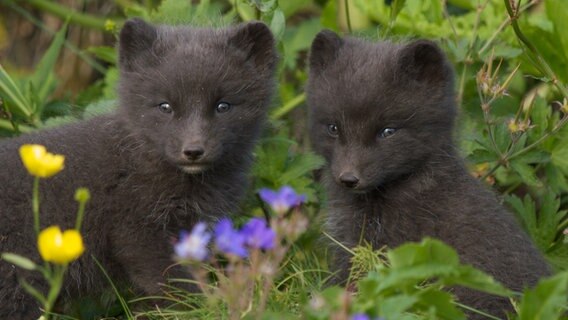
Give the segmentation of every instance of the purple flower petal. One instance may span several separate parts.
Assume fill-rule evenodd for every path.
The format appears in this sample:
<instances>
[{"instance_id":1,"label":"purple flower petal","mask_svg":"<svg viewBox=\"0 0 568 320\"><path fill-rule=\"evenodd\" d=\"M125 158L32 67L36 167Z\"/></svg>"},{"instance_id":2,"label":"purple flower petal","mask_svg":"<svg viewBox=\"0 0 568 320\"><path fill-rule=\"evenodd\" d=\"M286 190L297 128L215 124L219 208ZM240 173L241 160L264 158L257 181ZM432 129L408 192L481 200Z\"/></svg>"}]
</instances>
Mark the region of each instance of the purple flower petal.
<instances>
[{"instance_id":1,"label":"purple flower petal","mask_svg":"<svg viewBox=\"0 0 568 320\"><path fill-rule=\"evenodd\" d=\"M371 320L371 317L363 313L355 313L357 314L353 314L350 318L350 320ZM386 320L382 317L374 317L376 318L372 318L372 320Z\"/></svg>"},{"instance_id":2,"label":"purple flower petal","mask_svg":"<svg viewBox=\"0 0 568 320\"><path fill-rule=\"evenodd\" d=\"M279 214L283 214L287 212L291 208L298 206L306 201L306 195L299 195L289 186L284 186L276 192L272 190L264 188L259 191L259 195L263 201L265 201L275 212Z\"/></svg>"},{"instance_id":3,"label":"purple flower petal","mask_svg":"<svg viewBox=\"0 0 568 320\"><path fill-rule=\"evenodd\" d=\"M180 232L180 238L178 242L174 245L174 250L177 256L183 259L190 259L199 261L203 261L207 256L208 252L207 246L210 240L211 236L206 230L206 225L203 223L197 223L193 228L191 232L183 231Z\"/></svg>"},{"instance_id":4,"label":"purple flower petal","mask_svg":"<svg viewBox=\"0 0 568 320\"><path fill-rule=\"evenodd\" d=\"M277 199L277 194L273 190L266 188L264 188L259 191L259 195L262 200L270 205L272 203Z\"/></svg>"},{"instance_id":5,"label":"purple flower petal","mask_svg":"<svg viewBox=\"0 0 568 320\"><path fill-rule=\"evenodd\" d=\"M248 253L245 247L245 237L239 232L233 228L232 222L228 219L221 219L217 224L214 231L215 235L215 243L218 249L222 252L226 254L233 254L243 258L248 256Z\"/></svg>"},{"instance_id":6,"label":"purple flower petal","mask_svg":"<svg viewBox=\"0 0 568 320\"><path fill-rule=\"evenodd\" d=\"M352 315L350 318L350 320L370 320L370 317L363 313L359 313Z\"/></svg>"},{"instance_id":7,"label":"purple flower petal","mask_svg":"<svg viewBox=\"0 0 568 320\"><path fill-rule=\"evenodd\" d=\"M288 186L285 186L280 189L279 193L281 194L281 197L285 203L289 204L290 207L293 207L298 206L306 201L306 196L304 195L298 195L292 188Z\"/></svg>"},{"instance_id":8,"label":"purple flower petal","mask_svg":"<svg viewBox=\"0 0 568 320\"><path fill-rule=\"evenodd\" d=\"M268 250L273 248L276 236L275 232L269 227L264 219L258 218L252 218L243 228L241 232L245 238L245 243L251 248Z\"/></svg>"}]
</instances>

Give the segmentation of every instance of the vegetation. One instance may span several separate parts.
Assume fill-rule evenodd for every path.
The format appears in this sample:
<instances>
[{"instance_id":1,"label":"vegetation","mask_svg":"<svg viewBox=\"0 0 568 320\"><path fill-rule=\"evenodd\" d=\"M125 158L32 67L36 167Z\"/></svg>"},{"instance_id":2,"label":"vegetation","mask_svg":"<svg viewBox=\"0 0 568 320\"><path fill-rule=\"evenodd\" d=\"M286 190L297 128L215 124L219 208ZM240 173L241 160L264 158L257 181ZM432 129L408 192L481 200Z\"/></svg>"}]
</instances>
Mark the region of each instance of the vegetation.
<instances>
[{"instance_id":1,"label":"vegetation","mask_svg":"<svg viewBox=\"0 0 568 320\"><path fill-rule=\"evenodd\" d=\"M279 257L277 270L265 288L260 276L246 278L256 284L247 303L229 304L225 298L230 287L223 280L225 264L205 263L200 266L218 275L202 283L213 290L203 290L208 294L192 294L172 286L163 298L172 304L167 309L149 309L145 315L151 318L170 318L345 319L359 317L394 319L463 319L466 306L458 305L443 287L462 285L512 298L517 310L512 319L565 319L568 307L568 70L567 2L563 0L261 0L117 0L104 14L88 8L87 1L76 1L82 6L70 7L48 0L0 0L0 55L19 36L8 32L14 23L33 24L51 40L41 59L27 72L7 56L0 63L0 135L5 138L111 111L116 105L117 57L113 41L125 19L136 16L158 23L221 26L242 21L261 20L268 24L277 38L280 55L277 96L270 112L270 124L257 150L252 189L242 210L249 215L234 223L241 225L251 217L274 213L256 197L256 191L264 187L275 189L288 185L308 198L299 212L309 221L309 229L288 244L285 256ZM353 279L359 293L351 293L353 288L325 287L330 275L325 250L321 250L321 225L327 201L314 175L324 162L310 151L306 135L304 83L307 77L306 56L313 37L324 28L373 40L414 37L434 39L441 45L455 66L458 100L461 110L457 136L463 154L471 165L471 173L499 193L554 268L556 274L522 293L509 291L478 270L462 265L453 249L434 239L404 245L398 248L345 248L353 253ZM100 75L78 92L68 92L56 72L66 62L61 59L62 52L72 52ZM127 319L134 316L118 288L116 298L102 297L104 307L92 307L100 303L83 304L80 311L64 317L83 318L103 315ZM79 48L68 36L79 30L111 39L102 45ZM41 17L58 18L59 30L51 30ZM241 261L236 263L244 269L253 265Z\"/></svg>"}]
</instances>

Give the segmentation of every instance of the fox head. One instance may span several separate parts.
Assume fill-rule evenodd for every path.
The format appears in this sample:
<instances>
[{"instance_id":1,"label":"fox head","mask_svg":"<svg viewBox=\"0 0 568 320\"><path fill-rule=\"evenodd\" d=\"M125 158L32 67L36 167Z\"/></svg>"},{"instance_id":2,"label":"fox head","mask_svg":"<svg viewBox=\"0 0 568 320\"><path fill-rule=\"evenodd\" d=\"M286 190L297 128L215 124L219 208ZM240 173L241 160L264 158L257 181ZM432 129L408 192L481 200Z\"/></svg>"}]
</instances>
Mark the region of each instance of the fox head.
<instances>
[{"instance_id":1,"label":"fox head","mask_svg":"<svg viewBox=\"0 0 568 320\"><path fill-rule=\"evenodd\" d=\"M138 19L133 19L126 22L120 34L119 43L119 56L120 76L119 89L120 111L132 134L142 139L147 145L145 149L156 151L162 159L190 174L203 172L223 161L232 161L249 153L264 121L274 85L274 75L277 59L273 36L265 23L253 22L226 29L205 29L186 27L155 26Z\"/></svg>"},{"instance_id":2,"label":"fox head","mask_svg":"<svg viewBox=\"0 0 568 320\"><path fill-rule=\"evenodd\" d=\"M311 140L315 151L326 158L333 180L343 187L360 193L381 187L390 182L408 176L428 162L432 155L439 153L452 144L452 130L456 112L453 90L453 70L439 47L431 41L420 40L401 44L386 42L373 43L351 38L342 38L330 31L322 31L316 37L311 47L309 81L307 87Z\"/></svg>"}]
</instances>

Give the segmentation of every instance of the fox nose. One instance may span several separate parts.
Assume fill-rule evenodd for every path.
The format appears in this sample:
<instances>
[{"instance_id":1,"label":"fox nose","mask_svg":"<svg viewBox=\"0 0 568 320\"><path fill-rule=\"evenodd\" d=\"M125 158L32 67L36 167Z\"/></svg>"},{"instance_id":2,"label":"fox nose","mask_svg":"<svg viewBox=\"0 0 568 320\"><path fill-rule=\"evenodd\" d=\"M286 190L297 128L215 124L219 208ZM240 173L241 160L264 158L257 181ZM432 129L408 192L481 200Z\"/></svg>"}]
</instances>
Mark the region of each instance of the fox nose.
<instances>
[{"instance_id":1,"label":"fox nose","mask_svg":"<svg viewBox=\"0 0 568 320\"><path fill-rule=\"evenodd\" d=\"M204 151L203 147L199 146L188 146L190 147L186 147L183 151L183 153L188 160L197 160L202 157L203 153L204 155Z\"/></svg>"},{"instance_id":2,"label":"fox nose","mask_svg":"<svg viewBox=\"0 0 568 320\"><path fill-rule=\"evenodd\" d=\"M352 188L356 187L359 181L359 178L354 175L354 174L350 172L345 172L347 173L342 173L339 178L340 182L346 187L348 188Z\"/></svg>"}]
</instances>

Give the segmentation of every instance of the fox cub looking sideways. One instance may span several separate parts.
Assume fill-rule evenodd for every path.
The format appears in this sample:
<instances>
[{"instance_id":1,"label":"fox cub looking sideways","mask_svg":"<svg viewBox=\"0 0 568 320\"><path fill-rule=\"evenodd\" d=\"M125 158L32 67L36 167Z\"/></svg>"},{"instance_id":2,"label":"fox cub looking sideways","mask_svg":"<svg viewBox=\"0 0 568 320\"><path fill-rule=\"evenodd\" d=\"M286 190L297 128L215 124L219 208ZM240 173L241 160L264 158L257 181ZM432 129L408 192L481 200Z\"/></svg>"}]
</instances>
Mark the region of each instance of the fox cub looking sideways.
<instances>
[{"instance_id":1,"label":"fox cub looking sideways","mask_svg":"<svg viewBox=\"0 0 568 320\"><path fill-rule=\"evenodd\" d=\"M322 177L328 193L329 207L327 226L334 237L348 247L357 245L361 237L375 248L384 246L395 247L406 241L418 241L427 236L438 238L457 249L462 261L485 271L514 291L532 285L549 272L546 262L511 214L501 207L495 196L469 174L452 140L453 126L457 111L454 94L453 70L441 50L433 42L421 40L400 44L386 42L372 43L352 38L342 38L330 31L321 31L311 46L309 82L307 88L310 122L310 132L313 149L327 160L327 164ZM512 308L508 300L455 287L455 292L460 302L496 315L501 315ZM349 266L349 256L345 251L337 250L335 264L340 280L345 280Z\"/></svg>"},{"instance_id":2,"label":"fox cub looking sideways","mask_svg":"<svg viewBox=\"0 0 568 320\"><path fill-rule=\"evenodd\" d=\"M0 142L0 252L15 252L39 261L32 223L31 201L32 179L26 172L18 156L18 148L24 143L44 144L50 152L66 155L65 169L56 176L41 181L41 228L56 224L65 229L73 228L77 204L72 198L77 187L87 187L93 194L86 210L82 232L87 250L79 261L72 263L66 277L63 298L99 291L108 284L91 257L99 260L114 282L126 283L139 293L150 295L158 294L167 269L170 276L180 275L180 270L169 268L173 263L171 241L181 229L189 229L198 220L210 221L235 211L245 189L253 148L265 119L274 86L274 76L277 59L273 36L266 25L256 22L223 29L203 29L186 27L152 26L137 18L126 22L120 34L119 45L120 82L118 110L113 114ZM38 304L18 285L18 277L25 277L28 282L46 287L38 273L25 273L8 263L0 261L0 319L36 319L39 314Z\"/></svg>"}]
</instances>

